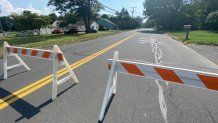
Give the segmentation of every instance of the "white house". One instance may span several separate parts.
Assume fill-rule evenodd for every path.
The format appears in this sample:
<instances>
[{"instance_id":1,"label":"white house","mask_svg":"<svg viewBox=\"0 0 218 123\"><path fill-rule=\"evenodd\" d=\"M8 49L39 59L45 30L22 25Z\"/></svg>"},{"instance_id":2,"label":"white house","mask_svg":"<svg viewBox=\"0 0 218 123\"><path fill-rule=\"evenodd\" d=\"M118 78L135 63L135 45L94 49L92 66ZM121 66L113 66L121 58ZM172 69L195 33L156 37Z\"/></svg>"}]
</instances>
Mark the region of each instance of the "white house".
<instances>
[{"instance_id":1,"label":"white house","mask_svg":"<svg viewBox=\"0 0 218 123\"><path fill-rule=\"evenodd\" d=\"M99 24L95 21L93 21L90 26L90 28L91 28L97 31L99 30Z\"/></svg>"},{"instance_id":2,"label":"white house","mask_svg":"<svg viewBox=\"0 0 218 123\"><path fill-rule=\"evenodd\" d=\"M75 28L80 32L85 32L86 30L85 24L84 21L77 21L76 24L68 24L68 26L64 27L64 31L66 31L70 29ZM92 21L90 27L91 28L97 31L98 31L99 27L98 23L96 21Z\"/></svg>"}]
</instances>

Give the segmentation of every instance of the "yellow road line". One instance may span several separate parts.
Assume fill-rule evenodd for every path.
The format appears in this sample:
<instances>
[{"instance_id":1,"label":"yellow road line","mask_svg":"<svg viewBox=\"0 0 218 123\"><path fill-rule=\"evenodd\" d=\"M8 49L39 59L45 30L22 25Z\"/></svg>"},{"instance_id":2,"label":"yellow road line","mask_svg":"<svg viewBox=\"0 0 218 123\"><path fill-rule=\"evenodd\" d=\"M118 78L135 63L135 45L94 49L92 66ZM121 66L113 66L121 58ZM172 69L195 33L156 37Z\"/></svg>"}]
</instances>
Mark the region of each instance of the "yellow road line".
<instances>
[{"instance_id":1,"label":"yellow road line","mask_svg":"<svg viewBox=\"0 0 218 123\"><path fill-rule=\"evenodd\" d=\"M42 87L48 84L53 81L52 76L52 74L51 74L27 86L1 99L0 100L0 110L3 109L8 106L12 103L26 96ZM74 69L88 62L104 53L117 46L131 38L137 34L134 34L122 40L118 41L118 42L107 47L85 58L75 63L70 65L71 68ZM58 77L60 77L64 75L68 72L66 68L64 68L58 71Z\"/></svg>"}]
</instances>

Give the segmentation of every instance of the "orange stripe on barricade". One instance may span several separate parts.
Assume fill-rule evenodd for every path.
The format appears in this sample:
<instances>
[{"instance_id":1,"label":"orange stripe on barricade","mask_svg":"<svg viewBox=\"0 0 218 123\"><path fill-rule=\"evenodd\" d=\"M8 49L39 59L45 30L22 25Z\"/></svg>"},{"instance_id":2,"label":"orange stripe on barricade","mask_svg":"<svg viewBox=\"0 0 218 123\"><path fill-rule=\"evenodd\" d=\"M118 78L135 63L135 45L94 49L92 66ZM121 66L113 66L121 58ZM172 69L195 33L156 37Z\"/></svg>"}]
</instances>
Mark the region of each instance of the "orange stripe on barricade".
<instances>
[{"instance_id":1,"label":"orange stripe on barricade","mask_svg":"<svg viewBox=\"0 0 218 123\"><path fill-rule=\"evenodd\" d=\"M22 50L21 54L26 55L27 51L27 49L22 49Z\"/></svg>"},{"instance_id":2,"label":"orange stripe on barricade","mask_svg":"<svg viewBox=\"0 0 218 123\"><path fill-rule=\"evenodd\" d=\"M45 58L49 58L51 53L46 51L44 53L43 51L43 56L41 57Z\"/></svg>"},{"instance_id":3,"label":"orange stripe on barricade","mask_svg":"<svg viewBox=\"0 0 218 123\"><path fill-rule=\"evenodd\" d=\"M139 70L141 69L137 69L139 68L134 64L122 63L121 63L124 68L128 71L128 73L137 75L142 76L146 76Z\"/></svg>"},{"instance_id":4,"label":"orange stripe on barricade","mask_svg":"<svg viewBox=\"0 0 218 123\"><path fill-rule=\"evenodd\" d=\"M218 90L218 77L209 76L198 74L197 75L204 84L208 89L217 90Z\"/></svg>"},{"instance_id":5,"label":"orange stripe on barricade","mask_svg":"<svg viewBox=\"0 0 218 123\"><path fill-rule=\"evenodd\" d=\"M58 53L58 59L59 61L63 61L63 54L62 53Z\"/></svg>"},{"instance_id":6,"label":"orange stripe on barricade","mask_svg":"<svg viewBox=\"0 0 218 123\"><path fill-rule=\"evenodd\" d=\"M154 68L158 74L162 77L163 80L174 82L178 83L182 83L183 84L182 80L179 78L173 70L169 70L161 68L154 67Z\"/></svg>"},{"instance_id":7,"label":"orange stripe on barricade","mask_svg":"<svg viewBox=\"0 0 218 123\"><path fill-rule=\"evenodd\" d=\"M37 56L38 51L36 50L32 50L31 56Z\"/></svg>"},{"instance_id":8,"label":"orange stripe on barricade","mask_svg":"<svg viewBox=\"0 0 218 123\"><path fill-rule=\"evenodd\" d=\"M18 48L13 48L13 53L17 53L18 52Z\"/></svg>"}]
</instances>

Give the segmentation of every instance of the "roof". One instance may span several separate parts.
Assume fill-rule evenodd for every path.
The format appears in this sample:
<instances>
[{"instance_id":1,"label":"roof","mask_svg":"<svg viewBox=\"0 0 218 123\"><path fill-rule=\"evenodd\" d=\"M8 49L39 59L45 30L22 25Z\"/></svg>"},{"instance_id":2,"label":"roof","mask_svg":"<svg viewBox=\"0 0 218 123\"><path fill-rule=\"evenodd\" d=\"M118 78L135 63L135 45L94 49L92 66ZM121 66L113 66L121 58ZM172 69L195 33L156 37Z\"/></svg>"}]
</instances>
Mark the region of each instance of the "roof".
<instances>
[{"instance_id":1,"label":"roof","mask_svg":"<svg viewBox=\"0 0 218 123\"><path fill-rule=\"evenodd\" d=\"M78 21L77 20L76 25L85 25L84 21ZM96 21L91 21L90 23L92 24L92 23Z\"/></svg>"},{"instance_id":2,"label":"roof","mask_svg":"<svg viewBox=\"0 0 218 123\"><path fill-rule=\"evenodd\" d=\"M104 26L110 28L116 28L118 26L109 20L104 18L102 18L97 21L97 22L100 26Z\"/></svg>"}]
</instances>

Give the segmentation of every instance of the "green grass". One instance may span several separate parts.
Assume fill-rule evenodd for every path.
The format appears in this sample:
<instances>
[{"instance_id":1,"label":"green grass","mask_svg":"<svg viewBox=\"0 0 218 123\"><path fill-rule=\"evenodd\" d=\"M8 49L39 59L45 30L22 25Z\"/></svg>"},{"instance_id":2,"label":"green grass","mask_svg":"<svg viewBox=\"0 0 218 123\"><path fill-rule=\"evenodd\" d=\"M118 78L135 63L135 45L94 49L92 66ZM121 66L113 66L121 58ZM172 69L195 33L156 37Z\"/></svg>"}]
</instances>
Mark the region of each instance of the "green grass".
<instances>
[{"instance_id":1,"label":"green grass","mask_svg":"<svg viewBox=\"0 0 218 123\"><path fill-rule=\"evenodd\" d=\"M184 31L166 31L166 33L177 39L181 41L186 41L184 42L191 43L205 45L218 45L218 33L216 32L207 31L201 30L198 30L194 31L190 31L189 35L189 39L187 40L185 40L185 38L186 32Z\"/></svg>"},{"instance_id":2,"label":"green grass","mask_svg":"<svg viewBox=\"0 0 218 123\"><path fill-rule=\"evenodd\" d=\"M52 34L48 35L30 36L24 37L16 36L16 34L14 33L4 36L0 36L0 59L2 56L3 41L7 41L10 45L15 46L25 47L32 48L45 48L50 47L54 45L62 45L75 42L84 41L92 39L94 39L105 36L119 33L122 31L100 31L97 33L84 34L74 35L68 35L60 34L54 35Z\"/></svg>"}]
</instances>

